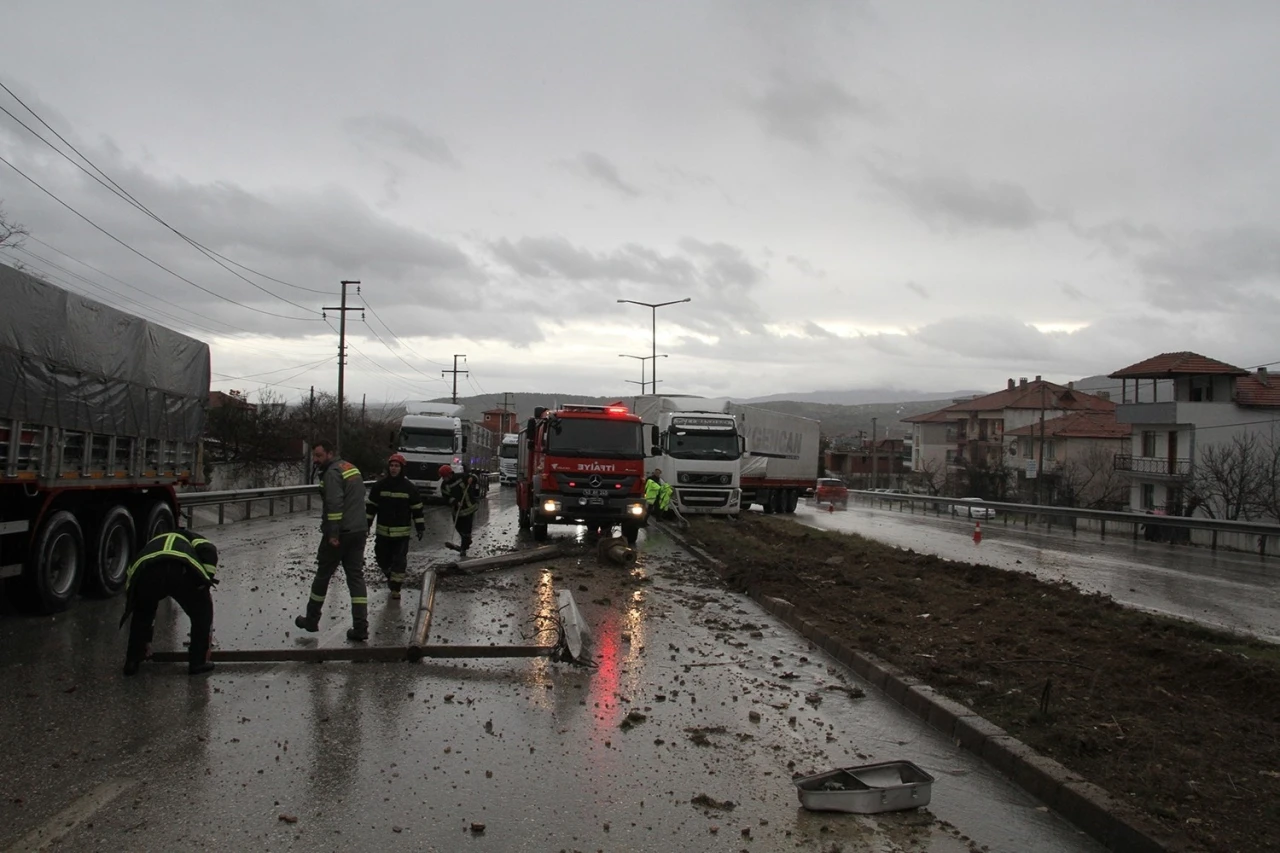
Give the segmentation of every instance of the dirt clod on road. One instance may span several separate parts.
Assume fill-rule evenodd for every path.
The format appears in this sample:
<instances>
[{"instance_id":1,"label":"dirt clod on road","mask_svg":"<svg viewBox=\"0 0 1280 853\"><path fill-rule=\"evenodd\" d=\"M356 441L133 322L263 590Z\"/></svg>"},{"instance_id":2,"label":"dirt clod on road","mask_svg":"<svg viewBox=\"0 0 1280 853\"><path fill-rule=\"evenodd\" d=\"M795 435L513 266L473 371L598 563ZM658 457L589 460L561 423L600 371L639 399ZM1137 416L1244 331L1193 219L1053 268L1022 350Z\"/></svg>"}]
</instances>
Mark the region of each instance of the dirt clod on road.
<instances>
[{"instance_id":1,"label":"dirt clod on road","mask_svg":"<svg viewBox=\"0 0 1280 853\"><path fill-rule=\"evenodd\" d=\"M742 589L791 601L800 615L851 646L879 656L971 708L1032 747L1137 808L1194 849L1241 852L1273 850L1280 823L1280 647L1121 607L1106 597L1010 571L950 561L884 545L857 536L810 529L787 519L750 513L733 522L699 518L688 533L729 568L729 582Z\"/></svg>"}]
</instances>

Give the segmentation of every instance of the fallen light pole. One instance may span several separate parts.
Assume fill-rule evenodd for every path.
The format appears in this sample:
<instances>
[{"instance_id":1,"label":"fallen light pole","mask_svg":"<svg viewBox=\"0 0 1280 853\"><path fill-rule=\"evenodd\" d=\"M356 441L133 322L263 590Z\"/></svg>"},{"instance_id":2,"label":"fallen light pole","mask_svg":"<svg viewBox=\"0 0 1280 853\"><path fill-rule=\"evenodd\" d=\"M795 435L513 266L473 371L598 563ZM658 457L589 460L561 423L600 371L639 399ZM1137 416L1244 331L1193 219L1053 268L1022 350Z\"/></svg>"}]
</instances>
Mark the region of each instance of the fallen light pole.
<instances>
[{"instance_id":1,"label":"fallen light pole","mask_svg":"<svg viewBox=\"0 0 1280 853\"><path fill-rule=\"evenodd\" d=\"M437 571L431 570L425 573L414 626L408 646L297 647L288 649L212 650L210 659L215 662L362 661L384 662L395 661L417 662L424 658L520 658L543 657L570 663L590 663L584 656L584 644L590 634L570 590L556 590L557 611L552 620L557 636L553 644L492 645L439 643L428 643L438 578ZM188 655L186 651L154 652L150 659L157 662L187 662ZM529 561L526 553L499 556L508 558L523 557ZM544 559L551 554L544 554L533 559Z\"/></svg>"},{"instance_id":2,"label":"fallen light pole","mask_svg":"<svg viewBox=\"0 0 1280 853\"><path fill-rule=\"evenodd\" d=\"M614 537L607 539L602 539L597 547L597 552L600 559L605 560L621 565L630 566L635 564L637 557L635 550L629 546L624 537Z\"/></svg>"},{"instance_id":3,"label":"fallen light pole","mask_svg":"<svg viewBox=\"0 0 1280 853\"><path fill-rule=\"evenodd\" d=\"M547 559L563 554L564 550L562 544L550 544L531 549L460 561L455 564L458 571L462 573L514 566Z\"/></svg>"}]
</instances>

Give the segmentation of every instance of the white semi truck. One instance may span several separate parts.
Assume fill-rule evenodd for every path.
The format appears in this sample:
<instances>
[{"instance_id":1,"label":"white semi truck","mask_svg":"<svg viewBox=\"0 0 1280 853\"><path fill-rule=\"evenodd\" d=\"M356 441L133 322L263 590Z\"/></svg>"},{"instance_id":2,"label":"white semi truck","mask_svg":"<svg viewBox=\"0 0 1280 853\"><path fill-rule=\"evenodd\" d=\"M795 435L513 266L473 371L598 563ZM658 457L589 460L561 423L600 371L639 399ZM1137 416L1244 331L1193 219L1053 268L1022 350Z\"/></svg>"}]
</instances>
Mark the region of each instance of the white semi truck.
<instances>
[{"instance_id":1,"label":"white semi truck","mask_svg":"<svg viewBox=\"0 0 1280 853\"><path fill-rule=\"evenodd\" d=\"M517 466L519 447L519 433L508 433L503 435L499 450L499 485L515 485L518 479Z\"/></svg>"},{"instance_id":2,"label":"white semi truck","mask_svg":"<svg viewBox=\"0 0 1280 853\"><path fill-rule=\"evenodd\" d=\"M813 488L817 479L820 423L816 420L735 403L725 398L652 395L634 398L631 409L641 416L649 429L651 445L645 473L660 467L664 480L672 484L675 507L683 514L735 514L757 503L766 512L793 512L805 490Z\"/></svg>"},{"instance_id":3,"label":"white semi truck","mask_svg":"<svg viewBox=\"0 0 1280 853\"><path fill-rule=\"evenodd\" d=\"M646 477L656 468L661 469L663 479L672 485L674 506L682 514L710 514L731 515L740 512L740 470L744 448L734 415L727 411L728 400L685 396L659 396L647 395L631 400L631 409L644 420L651 445L646 460Z\"/></svg>"},{"instance_id":4,"label":"white semi truck","mask_svg":"<svg viewBox=\"0 0 1280 853\"><path fill-rule=\"evenodd\" d=\"M462 417L463 405L422 401L411 401L406 406L407 413L402 419L395 449L406 458L405 476L418 487L424 499L441 499L439 468L447 463L461 472L468 448L467 436Z\"/></svg>"}]
</instances>

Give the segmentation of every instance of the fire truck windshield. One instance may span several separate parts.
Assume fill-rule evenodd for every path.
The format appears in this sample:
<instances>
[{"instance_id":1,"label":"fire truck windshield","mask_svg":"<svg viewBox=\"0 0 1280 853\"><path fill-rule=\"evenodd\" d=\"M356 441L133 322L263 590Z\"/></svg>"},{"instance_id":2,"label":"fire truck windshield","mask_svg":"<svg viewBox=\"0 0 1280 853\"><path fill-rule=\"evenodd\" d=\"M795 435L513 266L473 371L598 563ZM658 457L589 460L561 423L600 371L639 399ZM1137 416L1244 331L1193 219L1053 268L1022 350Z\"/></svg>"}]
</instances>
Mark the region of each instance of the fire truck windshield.
<instances>
[{"instance_id":1,"label":"fire truck windshield","mask_svg":"<svg viewBox=\"0 0 1280 853\"><path fill-rule=\"evenodd\" d=\"M736 430L698 430L672 429L668 436L668 453L672 458L699 460L734 460L739 458L740 450Z\"/></svg>"},{"instance_id":2,"label":"fire truck windshield","mask_svg":"<svg viewBox=\"0 0 1280 853\"><path fill-rule=\"evenodd\" d=\"M554 420L548 431L546 453L558 456L610 458L644 458L642 424L632 421L596 419L558 418Z\"/></svg>"}]
</instances>

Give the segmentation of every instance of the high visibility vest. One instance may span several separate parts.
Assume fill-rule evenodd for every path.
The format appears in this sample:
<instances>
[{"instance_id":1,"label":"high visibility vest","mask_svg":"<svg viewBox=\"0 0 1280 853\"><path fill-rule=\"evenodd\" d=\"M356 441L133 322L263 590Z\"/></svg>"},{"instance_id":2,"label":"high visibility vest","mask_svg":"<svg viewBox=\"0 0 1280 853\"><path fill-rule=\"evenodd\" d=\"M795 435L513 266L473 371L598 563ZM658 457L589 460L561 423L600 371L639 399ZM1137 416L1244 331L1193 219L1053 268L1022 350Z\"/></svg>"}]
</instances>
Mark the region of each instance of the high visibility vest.
<instances>
[{"instance_id":1,"label":"high visibility vest","mask_svg":"<svg viewBox=\"0 0 1280 853\"><path fill-rule=\"evenodd\" d=\"M651 507L655 505L665 485L654 479L651 478L646 480L645 491L645 500Z\"/></svg>"}]
</instances>

